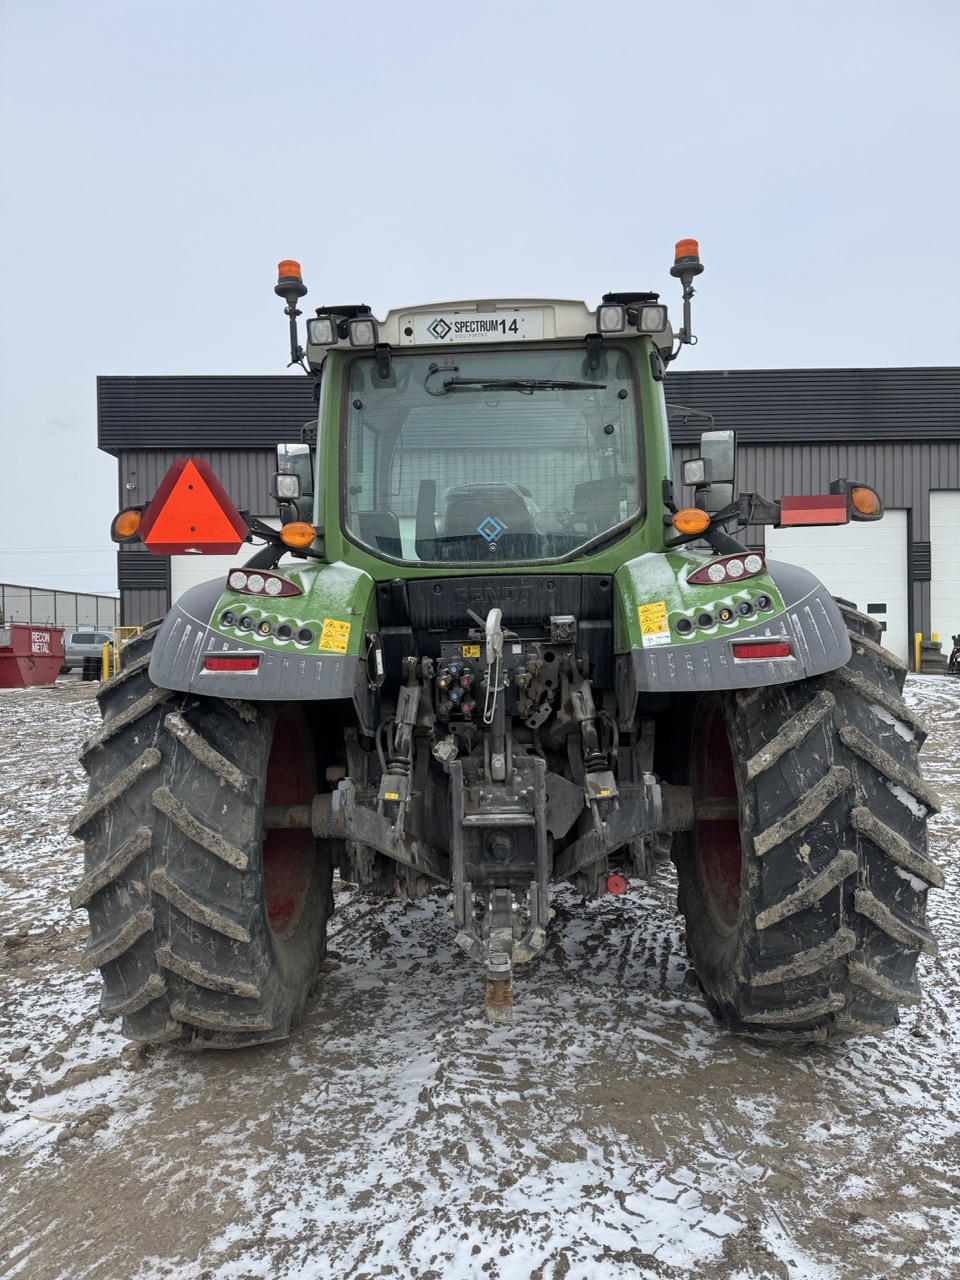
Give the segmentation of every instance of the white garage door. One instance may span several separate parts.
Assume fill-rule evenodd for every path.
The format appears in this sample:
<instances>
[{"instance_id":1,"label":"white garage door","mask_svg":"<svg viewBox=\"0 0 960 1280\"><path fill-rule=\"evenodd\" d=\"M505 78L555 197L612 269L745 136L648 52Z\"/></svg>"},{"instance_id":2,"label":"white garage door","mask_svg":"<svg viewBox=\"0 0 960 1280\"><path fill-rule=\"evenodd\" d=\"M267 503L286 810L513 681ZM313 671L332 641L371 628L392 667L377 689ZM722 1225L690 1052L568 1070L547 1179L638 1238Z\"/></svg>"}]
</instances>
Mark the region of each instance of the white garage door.
<instances>
[{"instance_id":1,"label":"white garage door","mask_svg":"<svg viewBox=\"0 0 960 1280\"><path fill-rule=\"evenodd\" d=\"M862 612L871 614L885 627L884 644L905 661L909 661L906 511L888 509L879 522L855 522L839 527L805 527L765 530L768 557L794 563L814 573L833 593L855 603Z\"/></svg>"},{"instance_id":2,"label":"white garage door","mask_svg":"<svg viewBox=\"0 0 960 1280\"><path fill-rule=\"evenodd\" d=\"M225 584L226 574L230 568L241 565L252 557L262 544L243 544L239 550L231 555L189 555L171 556L171 603L175 602L184 591L198 584L218 578ZM279 529L279 520L272 516L260 516L261 521Z\"/></svg>"},{"instance_id":3,"label":"white garage door","mask_svg":"<svg viewBox=\"0 0 960 1280\"><path fill-rule=\"evenodd\" d=\"M935 491L930 493L931 585L931 631L939 634L945 652L950 653L952 635L960 633L960 570L958 566L957 551L960 546L960 491Z\"/></svg>"},{"instance_id":4,"label":"white garage door","mask_svg":"<svg viewBox=\"0 0 960 1280\"><path fill-rule=\"evenodd\" d=\"M186 590L200 583L217 578L224 583L228 569L241 564L253 554L253 550L246 546L231 556L213 555L184 555L171 557L171 603L176 601Z\"/></svg>"}]
</instances>

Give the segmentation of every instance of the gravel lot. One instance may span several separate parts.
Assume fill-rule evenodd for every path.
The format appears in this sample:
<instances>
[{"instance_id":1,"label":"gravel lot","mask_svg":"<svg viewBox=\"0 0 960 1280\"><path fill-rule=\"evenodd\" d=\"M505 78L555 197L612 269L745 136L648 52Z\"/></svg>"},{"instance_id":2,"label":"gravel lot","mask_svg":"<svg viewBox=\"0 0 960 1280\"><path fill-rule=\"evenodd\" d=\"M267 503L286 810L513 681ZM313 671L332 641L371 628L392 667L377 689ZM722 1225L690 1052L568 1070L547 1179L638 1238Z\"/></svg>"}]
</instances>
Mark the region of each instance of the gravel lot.
<instances>
[{"instance_id":1,"label":"gravel lot","mask_svg":"<svg viewBox=\"0 0 960 1280\"><path fill-rule=\"evenodd\" d=\"M671 868L622 897L587 903L562 889L551 941L542 956L517 972L518 1006L514 1026L494 1029L482 1017L483 980L479 970L455 949L443 894L410 904L366 900L341 887L323 982L298 1033L287 1043L231 1054L140 1053L98 1016L99 975L78 970L87 924L66 901L83 856L64 825L86 794L77 749L98 722L93 686L65 677L52 687L0 693L0 985L0 1275L42 1280L294 1280L298 1277L411 1280L664 1280L695 1275L710 1280L856 1280L902 1273L918 1280L956 1278L960 1231L960 789L960 681L910 676L906 696L932 731L921 760L944 805L931 827L933 851L949 878L947 891L931 895L931 917L942 951L924 964L925 997L887 1037L791 1051L738 1041L720 1030L707 1012L684 959Z\"/></svg>"}]
</instances>

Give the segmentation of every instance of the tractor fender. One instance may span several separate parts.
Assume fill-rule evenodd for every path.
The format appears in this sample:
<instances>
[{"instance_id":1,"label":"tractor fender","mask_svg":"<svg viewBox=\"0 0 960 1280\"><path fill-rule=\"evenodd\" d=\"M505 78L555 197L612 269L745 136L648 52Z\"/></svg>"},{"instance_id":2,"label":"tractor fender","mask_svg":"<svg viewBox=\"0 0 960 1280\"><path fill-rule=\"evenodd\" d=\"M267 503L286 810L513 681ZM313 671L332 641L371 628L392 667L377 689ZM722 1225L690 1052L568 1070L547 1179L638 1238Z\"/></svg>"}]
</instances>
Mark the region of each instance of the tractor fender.
<instances>
[{"instance_id":1,"label":"tractor fender","mask_svg":"<svg viewBox=\"0 0 960 1280\"><path fill-rule=\"evenodd\" d=\"M695 642L636 647L618 657L618 696L622 714L626 717L639 692L689 692L758 687L787 683L829 672L845 665L852 655L851 643L843 617L829 590L811 573L794 565L770 561L767 568L783 600L783 608L748 627L740 626L726 634L720 625L715 636L698 637ZM790 656L742 660L735 655L734 644L767 640L788 642Z\"/></svg>"},{"instance_id":2,"label":"tractor fender","mask_svg":"<svg viewBox=\"0 0 960 1280\"><path fill-rule=\"evenodd\" d=\"M359 607L341 627L333 642L341 648L357 649L362 642L363 651L326 651L318 646L326 644L325 617L315 617L309 589L301 598L310 615L302 620L311 626L316 636L310 645L263 643L216 626L226 604L236 602L236 595L225 595L223 581L219 579L190 588L178 599L162 623L155 644L149 670L150 680L159 687L209 696L255 701L352 700L363 730L372 734L378 721L376 681L370 675L365 634L365 610ZM256 658L256 665L247 670L211 669L209 658ZM340 599L329 612L345 618L350 607Z\"/></svg>"}]
</instances>

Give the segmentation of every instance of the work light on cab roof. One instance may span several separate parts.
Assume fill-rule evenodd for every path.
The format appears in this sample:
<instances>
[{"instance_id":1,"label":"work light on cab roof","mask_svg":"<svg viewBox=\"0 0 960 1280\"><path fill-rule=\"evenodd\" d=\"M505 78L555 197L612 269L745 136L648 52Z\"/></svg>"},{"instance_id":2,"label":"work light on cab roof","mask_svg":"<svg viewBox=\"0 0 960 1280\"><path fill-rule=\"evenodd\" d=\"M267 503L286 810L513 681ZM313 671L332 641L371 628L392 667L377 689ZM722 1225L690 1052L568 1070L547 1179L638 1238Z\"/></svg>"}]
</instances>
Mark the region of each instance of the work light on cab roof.
<instances>
[{"instance_id":1,"label":"work light on cab roof","mask_svg":"<svg viewBox=\"0 0 960 1280\"><path fill-rule=\"evenodd\" d=\"M388 312L381 320L374 317L369 306L361 303L322 306L306 321L306 352L301 348L296 322L298 301L306 292L298 261L281 260L276 292L287 301L285 312L290 318L290 364L306 364L312 370L320 370L327 351L340 346L373 350L382 376L388 377L392 350L410 346L451 346L479 342L530 342L551 339L597 337L592 349L601 338L640 333L654 338L659 358L665 365L678 354L673 345L694 342L689 323L689 300L693 292L687 281L703 270L695 240L679 241L674 271L680 270L685 289L685 332L674 338L666 307L653 292L613 292L605 294L595 310L574 301L512 298L430 304Z\"/></svg>"}]
</instances>

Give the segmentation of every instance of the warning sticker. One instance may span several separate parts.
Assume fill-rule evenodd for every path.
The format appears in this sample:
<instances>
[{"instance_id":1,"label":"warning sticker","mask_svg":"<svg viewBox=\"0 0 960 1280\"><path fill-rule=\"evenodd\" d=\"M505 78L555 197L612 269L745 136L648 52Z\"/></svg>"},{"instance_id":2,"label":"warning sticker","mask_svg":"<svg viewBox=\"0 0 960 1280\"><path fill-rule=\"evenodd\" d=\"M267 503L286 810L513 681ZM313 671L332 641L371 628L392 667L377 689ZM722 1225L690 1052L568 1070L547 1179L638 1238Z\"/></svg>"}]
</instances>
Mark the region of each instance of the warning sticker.
<instances>
[{"instance_id":1,"label":"warning sticker","mask_svg":"<svg viewBox=\"0 0 960 1280\"><path fill-rule=\"evenodd\" d=\"M481 653L481 649L480 645L468 644L462 646L462 656L465 658L471 658L478 659Z\"/></svg>"},{"instance_id":2,"label":"warning sticker","mask_svg":"<svg viewBox=\"0 0 960 1280\"><path fill-rule=\"evenodd\" d=\"M670 634L665 601L658 601L638 606L638 614L643 647L652 647L670 644Z\"/></svg>"},{"instance_id":3,"label":"warning sticker","mask_svg":"<svg viewBox=\"0 0 960 1280\"><path fill-rule=\"evenodd\" d=\"M319 645L319 649L343 654L347 652L351 628L351 622L324 618Z\"/></svg>"}]
</instances>

